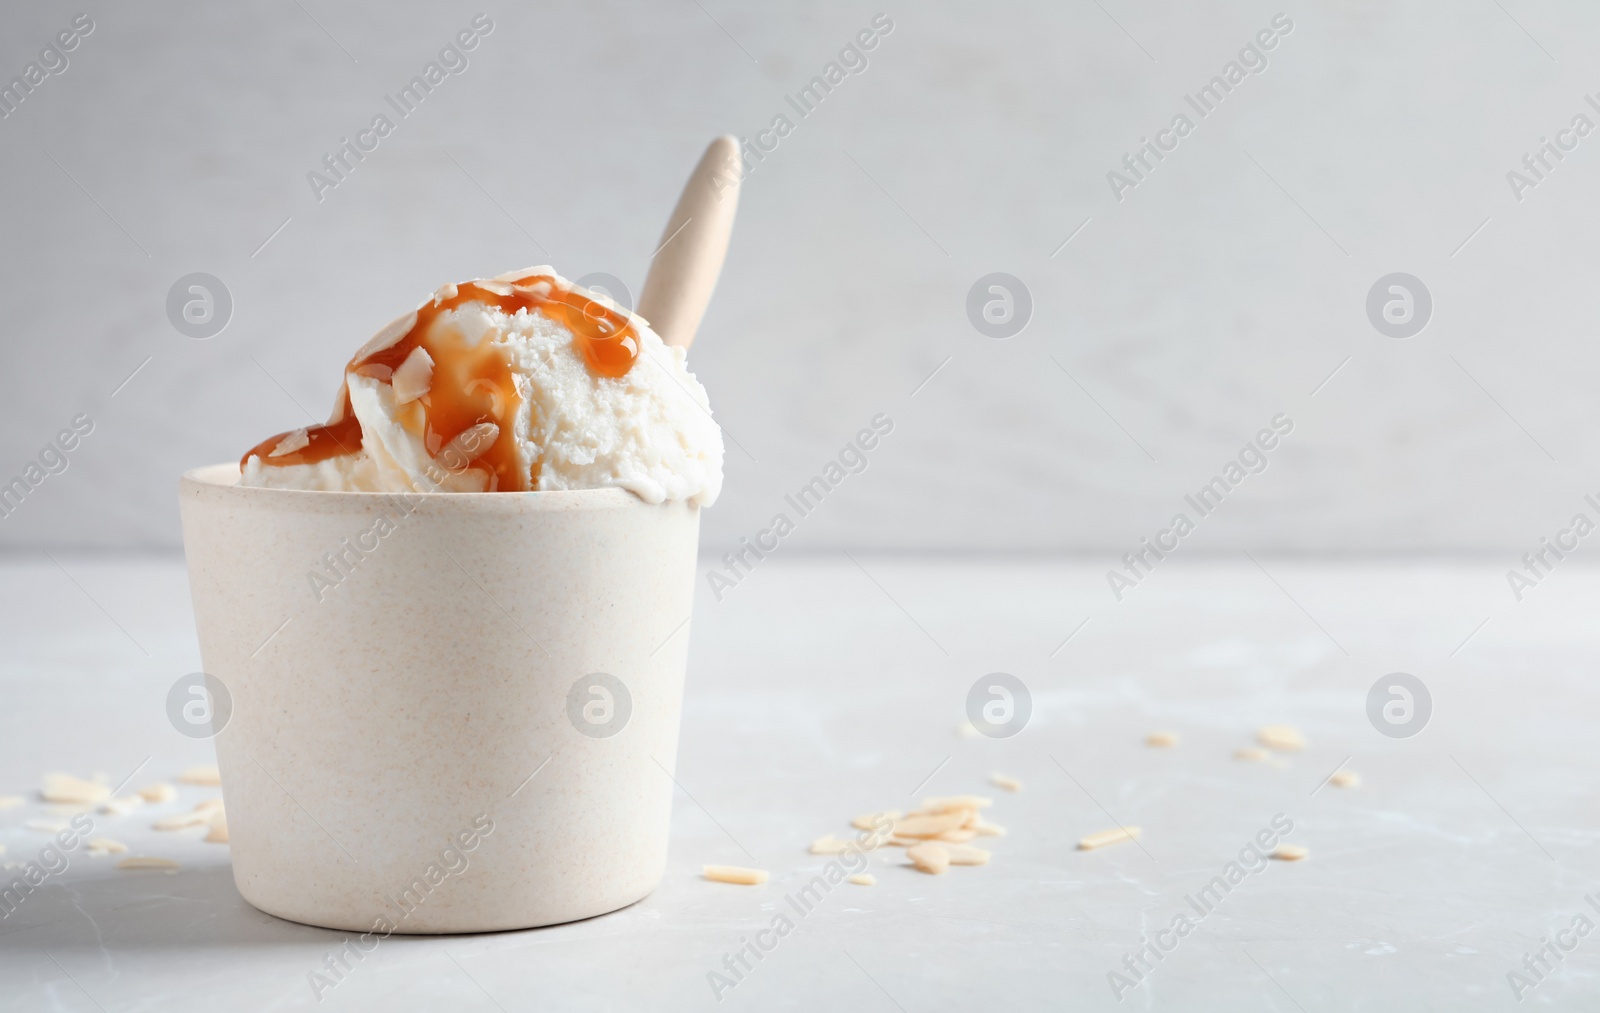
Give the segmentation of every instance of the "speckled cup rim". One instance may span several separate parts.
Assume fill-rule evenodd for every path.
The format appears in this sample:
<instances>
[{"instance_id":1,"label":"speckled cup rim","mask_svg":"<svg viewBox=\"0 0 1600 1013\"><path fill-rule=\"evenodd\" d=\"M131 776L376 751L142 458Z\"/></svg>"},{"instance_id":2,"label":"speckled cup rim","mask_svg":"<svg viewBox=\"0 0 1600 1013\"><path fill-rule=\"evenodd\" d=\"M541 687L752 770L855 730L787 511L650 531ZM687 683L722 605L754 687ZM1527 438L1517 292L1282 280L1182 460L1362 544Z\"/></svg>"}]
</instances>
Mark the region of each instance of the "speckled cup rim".
<instances>
[{"instance_id":1,"label":"speckled cup rim","mask_svg":"<svg viewBox=\"0 0 1600 1013\"><path fill-rule=\"evenodd\" d=\"M402 496L427 498L431 510L457 508L480 513L497 507L518 512L541 509L652 508L662 505L649 503L627 490L615 487L579 490L466 492L440 491L346 491L270 488L239 485L240 471L237 463L220 463L193 468L182 474L180 484L202 490L209 495L230 495L253 498L280 499L286 505L298 499L303 502L343 500L353 505Z\"/></svg>"}]
</instances>

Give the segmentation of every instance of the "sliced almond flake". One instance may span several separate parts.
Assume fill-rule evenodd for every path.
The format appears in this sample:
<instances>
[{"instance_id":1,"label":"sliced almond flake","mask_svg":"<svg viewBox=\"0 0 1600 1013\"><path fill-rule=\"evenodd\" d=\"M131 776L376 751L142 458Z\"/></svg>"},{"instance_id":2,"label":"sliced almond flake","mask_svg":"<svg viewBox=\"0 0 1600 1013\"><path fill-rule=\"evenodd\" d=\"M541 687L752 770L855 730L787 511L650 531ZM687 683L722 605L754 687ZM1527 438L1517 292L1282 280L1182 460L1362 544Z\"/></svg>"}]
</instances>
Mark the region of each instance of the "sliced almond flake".
<instances>
[{"instance_id":1,"label":"sliced almond flake","mask_svg":"<svg viewBox=\"0 0 1600 1013\"><path fill-rule=\"evenodd\" d=\"M948 812L926 815L915 814L896 821L893 828L894 836L905 838L930 838L946 831L960 828L965 820L965 810L953 810Z\"/></svg>"},{"instance_id":2,"label":"sliced almond flake","mask_svg":"<svg viewBox=\"0 0 1600 1013\"><path fill-rule=\"evenodd\" d=\"M27 821L22 825L27 829L44 833L58 833L69 829L70 825L67 821L47 819L33 819Z\"/></svg>"},{"instance_id":3,"label":"sliced almond flake","mask_svg":"<svg viewBox=\"0 0 1600 1013\"><path fill-rule=\"evenodd\" d=\"M972 840L977 836L975 830L965 829L956 829L946 831L938 835L936 839L941 841L959 843L964 843Z\"/></svg>"},{"instance_id":4,"label":"sliced almond flake","mask_svg":"<svg viewBox=\"0 0 1600 1013\"><path fill-rule=\"evenodd\" d=\"M1297 728L1287 725L1269 725L1258 729L1257 739L1260 744L1274 750L1285 751L1299 751L1304 749L1307 743L1303 735Z\"/></svg>"},{"instance_id":5,"label":"sliced almond flake","mask_svg":"<svg viewBox=\"0 0 1600 1013\"><path fill-rule=\"evenodd\" d=\"M20 806L26 801L24 797L12 795L10 796L0 796L0 810L4 810Z\"/></svg>"},{"instance_id":6,"label":"sliced almond flake","mask_svg":"<svg viewBox=\"0 0 1600 1013\"><path fill-rule=\"evenodd\" d=\"M907 857L918 870L934 875L944 874L948 869L951 861L950 853L942 844L922 843L907 849Z\"/></svg>"},{"instance_id":7,"label":"sliced almond flake","mask_svg":"<svg viewBox=\"0 0 1600 1013\"><path fill-rule=\"evenodd\" d=\"M991 857L991 851L964 844L953 844L946 847L949 854L949 861L951 865L975 866L988 864Z\"/></svg>"},{"instance_id":8,"label":"sliced almond flake","mask_svg":"<svg viewBox=\"0 0 1600 1013\"><path fill-rule=\"evenodd\" d=\"M1308 847L1292 844L1281 844L1270 854L1272 858L1284 861L1296 861L1306 858L1309 853Z\"/></svg>"},{"instance_id":9,"label":"sliced almond flake","mask_svg":"<svg viewBox=\"0 0 1600 1013\"><path fill-rule=\"evenodd\" d=\"M875 829L875 821L881 817L892 821L900 818L904 815L901 810L893 809L875 813L862 815L857 817L850 822L853 827L860 830L871 831Z\"/></svg>"},{"instance_id":10,"label":"sliced almond flake","mask_svg":"<svg viewBox=\"0 0 1600 1013\"><path fill-rule=\"evenodd\" d=\"M1235 759L1250 762L1266 762L1271 758L1271 754L1265 749L1258 747L1242 747L1234 751L1233 755Z\"/></svg>"},{"instance_id":11,"label":"sliced almond flake","mask_svg":"<svg viewBox=\"0 0 1600 1013\"><path fill-rule=\"evenodd\" d=\"M225 819L218 816L210 825L210 830L202 840L209 843L229 843L228 825Z\"/></svg>"},{"instance_id":12,"label":"sliced almond flake","mask_svg":"<svg viewBox=\"0 0 1600 1013\"><path fill-rule=\"evenodd\" d=\"M41 792L43 799L48 802L74 804L97 804L110 797L111 789L107 786L62 773L51 773L44 776Z\"/></svg>"},{"instance_id":13,"label":"sliced almond flake","mask_svg":"<svg viewBox=\"0 0 1600 1013\"><path fill-rule=\"evenodd\" d=\"M391 380L394 397L397 404L405 404L415 400L429 392L433 375L434 361L425 348L419 345L412 349L400 366L394 370Z\"/></svg>"},{"instance_id":14,"label":"sliced almond flake","mask_svg":"<svg viewBox=\"0 0 1600 1013\"><path fill-rule=\"evenodd\" d=\"M87 850L92 854L101 855L125 853L128 849L127 845L115 840L103 837L97 837L86 842Z\"/></svg>"},{"instance_id":15,"label":"sliced almond flake","mask_svg":"<svg viewBox=\"0 0 1600 1013\"><path fill-rule=\"evenodd\" d=\"M133 870L150 869L175 871L182 867L174 860L164 858L143 856L136 856L121 860L114 867L121 870Z\"/></svg>"},{"instance_id":16,"label":"sliced almond flake","mask_svg":"<svg viewBox=\"0 0 1600 1013\"><path fill-rule=\"evenodd\" d=\"M198 766L186 769L178 778L181 783L204 786L221 786L220 772L216 766Z\"/></svg>"},{"instance_id":17,"label":"sliced almond flake","mask_svg":"<svg viewBox=\"0 0 1600 1013\"><path fill-rule=\"evenodd\" d=\"M877 882L875 875L867 873L862 873L849 876L847 881L855 885L868 886L875 886Z\"/></svg>"},{"instance_id":18,"label":"sliced almond flake","mask_svg":"<svg viewBox=\"0 0 1600 1013\"><path fill-rule=\"evenodd\" d=\"M307 427L301 427L287 434L268 454L268 458L274 458L290 454L309 446L310 441Z\"/></svg>"},{"instance_id":19,"label":"sliced almond flake","mask_svg":"<svg viewBox=\"0 0 1600 1013\"><path fill-rule=\"evenodd\" d=\"M113 815L125 815L134 809L144 805L144 800L136 794L129 796L109 799L101 807L102 812Z\"/></svg>"},{"instance_id":20,"label":"sliced almond flake","mask_svg":"<svg viewBox=\"0 0 1600 1013\"><path fill-rule=\"evenodd\" d=\"M434 456L442 467L451 472L458 472L464 470L485 453L499 439L500 429L495 423L483 422L468 427L434 452Z\"/></svg>"},{"instance_id":21,"label":"sliced almond flake","mask_svg":"<svg viewBox=\"0 0 1600 1013\"><path fill-rule=\"evenodd\" d=\"M159 831L175 831L197 826L207 825L210 821L210 814L205 812L187 812L163 817L152 824L152 828Z\"/></svg>"},{"instance_id":22,"label":"sliced almond flake","mask_svg":"<svg viewBox=\"0 0 1600 1013\"><path fill-rule=\"evenodd\" d=\"M1175 733L1163 731L1155 731L1147 734L1144 741L1147 746L1155 748L1170 748L1176 746L1180 741L1179 736Z\"/></svg>"},{"instance_id":23,"label":"sliced almond flake","mask_svg":"<svg viewBox=\"0 0 1600 1013\"><path fill-rule=\"evenodd\" d=\"M224 802L222 798L213 798L202 800L193 807L193 812L210 812L214 810L222 810L224 807Z\"/></svg>"},{"instance_id":24,"label":"sliced almond flake","mask_svg":"<svg viewBox=\"0 0 1600 1013\"><path fill-rule=\"evenodd\" d=\"M1022 783L1019 779L998 773L992 773L990 779L991 783L998 787L1013 793L1022 791Z\"/></svg>"},{"instance_id":25,"label":"sliced almond flake","mask_svg":"<svg viewBox=\"0 0 1600 1013\"><path fill-rule=\"evenodd\" d=\"M365 359L377 352L391 347L401 340L416 324L418 317L416 311L412 312L397 318L384 326L379 332L356 352L353 359L358 360ZM454 286L448 286L450 290L450 298L455 294Z\"/></svg>"},{"instance_id":26,"label":"sliced almond flake","mask_svg":"<svg viewBox=\"0 0 1600 1013\"><path fill-rule=\"evenodd\" d=\"M716 865L704 865L703 870L704 878L711 881L740 885L759 885L768 881L769 871L743 867Z\"/></svg>"},{"instance_id":27,"label":"sliced almond flake","mask_svg":"<svg viewBox=\"0 0 1600 1013\"><path fill-rule=\"evenodd\" d=\"M848 842L837 838L830 834L817 839L810 844L809 853L817 855L835 855L845 853L848 849Z\"/></svg>"},{"instance_id":28,"label":"sliced almond flake","mask_svg":"<svg viewBox=\"0 0 1600 1013\"><path fill-rule=\"evenodd\" d=\"M1080 839L1077 844L1078 850L1090 850L1124 841L1138 840L1142 828L1134 826L1103 831L1088 835Z\"/></svg>"},{"instance_id":29,"label":"sliced almond flake","mask_svg":"<svg viewBox=\"0 0 1600 1013\"><path fill-rule=\"evenodd\" d=\"M980 821L971 828L977 836L1004 836L1008 833L1004 827L983 821Z\"/></svg>"},{"instance_id":30,"label":"sliced almond flake","mask_svg":"<svg viewBox=\"0 0 1600 1013\"><path fill-rule=\"evenodd\" d=\"M1330 777L1330 783L1337 787L1344 788L1352 788L1360 785L1361 779L1359 774L1353 771L1339 770Z\"/></svg>"},{"instance_id":31,"label":"sliced almond flake","mask_svg":"<svg viewBox=\"0 0 1600 1013\"><path fill-rule=\"evenodd\" d=\"M154 804L168 802L176 798L176 788L170 784L162 783L157 783L138 790L137 794L147 802Z\"/></svg>"},{"instance_id":32,"label":"sliced almond flake","mask_svg":"<svg viewBox=\"0 0 1600 1013\"><path fill-rule=\"evenodd\" d=\"M991 798L973 795L963 795L944 797L930 797L923 800L920 812L924 814L935 814L958 810L974 810L988 807L993 804Z\"/></svg>"}]
</instances>

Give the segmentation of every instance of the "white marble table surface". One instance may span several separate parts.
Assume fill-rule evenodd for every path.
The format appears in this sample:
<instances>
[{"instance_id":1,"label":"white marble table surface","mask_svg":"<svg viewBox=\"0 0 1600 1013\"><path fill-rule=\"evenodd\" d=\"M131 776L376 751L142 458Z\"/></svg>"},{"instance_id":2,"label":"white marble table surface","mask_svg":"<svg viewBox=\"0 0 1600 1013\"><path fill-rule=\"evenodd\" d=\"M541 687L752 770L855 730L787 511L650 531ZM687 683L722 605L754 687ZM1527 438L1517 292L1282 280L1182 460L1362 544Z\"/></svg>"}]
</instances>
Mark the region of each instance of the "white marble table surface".
<instances>
[{"instance_id":1,"label":"white marble table surface","mask_svg":"<svg viewBox=\"0 0 1600 1013\"><path fill-rule=\"evenodd\" d=\"M101 823L137 851L181 860L177 874L120 872L84 853L0 923L0 1010L789 1010L1164 1009L1187 1010L1500 1010L1519 1006L1507 977L1544 938L1571 926L1599 885L1595 647L1600 573L1572 560L1519 604L1505 587L1506 560L1331 563L1279 558L1173 559L1119 604L1107 592L1103 564L864 556L772 559L719 604L706 593L697 604L668 876L651 898L610 916L548 929L464 937L388 939L318 1003L306 977L346 935L285 922L250 909L233 889L226 847L149 829L149 812ZM148 755L140 783L211 761L209 745L180 737L167 723L163 699L174 678L200 668L180 562L60 556L10 561L0 574L0 794L28 794L29 803L0 813L5 860L31 859L46 839L21 824L43 814L36 787L50 769L121 778ZM878 886L836 889L719 1002L707 976L823 864L805 845L873 808L904 807L925 793L993 793L992 819L1010 828L989 865L931 878L906 868L898 848L873 855ZM1311 856L1246 877L1119 1005L1107 976L1279 812ZM957 735L969 687L995 670L1015 674L1030 689L1035 712L1023 733L1001 740ZM1382 737L1365 716L1368 687L1394 670L1417 674L1432 692L1432 722L1413 739ZM1600 997L1600 937L1577 943L1522 1003L1543 1008L1593 1008ZM1311 745L1275 766L1232 759L1260 724L1299 725ZM707 883L697 876L704 862L765 866L773 880L756 889ZM1116 821L1144 828L1142 842L1080 853L1074 842ZM1364 779L1358 788L1318 787L1341 763ZM1156 728L1181 734L1177 749L1147 749L1141 739ZM1014 796L985 784L995 770L1024 781ZM185 802L215 792L185 787Z\"/></svg>"}]
</instances>

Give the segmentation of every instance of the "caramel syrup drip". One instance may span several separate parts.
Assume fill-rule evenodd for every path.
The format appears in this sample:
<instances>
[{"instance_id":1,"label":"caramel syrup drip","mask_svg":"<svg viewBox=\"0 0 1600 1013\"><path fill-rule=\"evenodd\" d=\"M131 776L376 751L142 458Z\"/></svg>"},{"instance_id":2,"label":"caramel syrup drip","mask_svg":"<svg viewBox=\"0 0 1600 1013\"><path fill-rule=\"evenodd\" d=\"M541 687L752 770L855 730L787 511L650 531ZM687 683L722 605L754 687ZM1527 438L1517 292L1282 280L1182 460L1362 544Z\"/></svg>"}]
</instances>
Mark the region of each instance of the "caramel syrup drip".
<instances>
[{"instance_id":1,"label":"caramel syrup drip","mask_svg":"<svg viewBox=\"0 0 1600 1013\"><path fill-rule=\"evenodd\" d=\"M526 474L516 461L513 421L520 401L509 358L503 349L483 341L473 348L448 328L436 333L432 326L441 314L470 302L496 307L511 316L519 310L542 313L572 331L574 346L594 375L616 379L629 372L641 351L638 335L627 316L579 293L562 287L549 275L532 275L509 282L510 293L502 295L471 281L458 286L454 297L436 298L418 310L415 324L393 345L351 361L345 371L387 378L418 347L424 347L434 364L430 391L398 409L400 424L422 440L430 456L473 425L490 421L499 427L498 439L471 459L470 466L490 472L490 490L527 491L537 486L538 462ZM336 421L306 429L308 445L273 458L268 455L293 431L275 436L250 449L241 460L241 469L252 455L271 467L310 464L357 452L362 444L362 432L347 391Z\"/></svg>"}]
</instances>

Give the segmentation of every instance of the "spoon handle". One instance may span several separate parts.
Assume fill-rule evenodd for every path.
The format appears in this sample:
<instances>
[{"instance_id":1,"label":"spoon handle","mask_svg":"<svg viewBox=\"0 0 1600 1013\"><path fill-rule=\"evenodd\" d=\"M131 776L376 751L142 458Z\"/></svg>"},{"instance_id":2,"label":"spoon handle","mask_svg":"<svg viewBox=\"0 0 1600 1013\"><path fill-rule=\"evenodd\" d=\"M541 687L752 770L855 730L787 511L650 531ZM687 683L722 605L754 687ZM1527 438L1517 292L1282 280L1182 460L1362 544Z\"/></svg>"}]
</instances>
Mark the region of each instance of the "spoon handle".
<instances>
[{"instance_id":1,"label":"spoon handle","mask_svg":"<svg viewBox=\"0 0 1600 1013\"><path fill-rule=\"evenodd\" d=\"M740 164L736 139L726 134L713 140L693 171L670 218L651 264L637 310L668 345L690 347L710 299L727 253L739 195Z\"/></svg>"}]
</instances>

